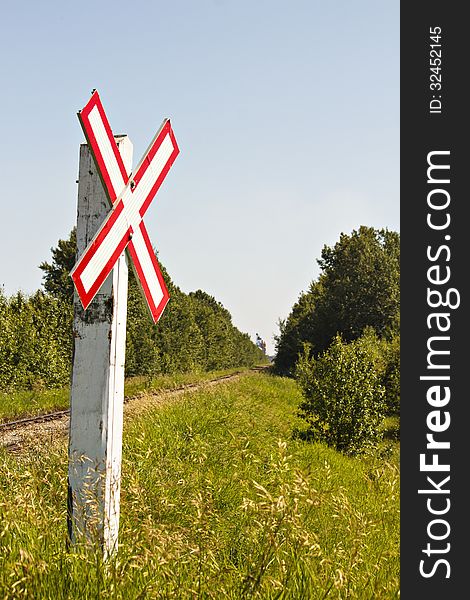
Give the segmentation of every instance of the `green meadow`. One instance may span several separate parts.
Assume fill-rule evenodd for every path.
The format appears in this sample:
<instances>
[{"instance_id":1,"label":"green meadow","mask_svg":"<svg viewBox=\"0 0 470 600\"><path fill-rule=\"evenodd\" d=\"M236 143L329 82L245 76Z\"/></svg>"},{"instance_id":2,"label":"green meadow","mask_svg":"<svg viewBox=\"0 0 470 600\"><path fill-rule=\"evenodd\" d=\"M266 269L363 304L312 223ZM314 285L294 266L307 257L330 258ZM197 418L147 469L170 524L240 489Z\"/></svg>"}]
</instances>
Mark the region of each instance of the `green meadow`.
<instances>
[{"instance_id":1,"label":"green meadow","mask_svg":"<svg viewBox=\"0 0 470 600\"><path fill-rule=\"evenodd\" d=\"M295 432L304 426L296 414L302 396L294 380L248 372L243 377L197 391L189 391L173 401L124 422L120 541L119 552L104 564L99 553L86 545L67 548L66 514L67 496L67 440L44 442L15 455L0 452L0 598L76 598L81 600L102 598L223 599L374 599L399 598L399 445L392 438L373 452L357 457L345 456L322 444L303 441Z\"/></svg>"}]
</instances>

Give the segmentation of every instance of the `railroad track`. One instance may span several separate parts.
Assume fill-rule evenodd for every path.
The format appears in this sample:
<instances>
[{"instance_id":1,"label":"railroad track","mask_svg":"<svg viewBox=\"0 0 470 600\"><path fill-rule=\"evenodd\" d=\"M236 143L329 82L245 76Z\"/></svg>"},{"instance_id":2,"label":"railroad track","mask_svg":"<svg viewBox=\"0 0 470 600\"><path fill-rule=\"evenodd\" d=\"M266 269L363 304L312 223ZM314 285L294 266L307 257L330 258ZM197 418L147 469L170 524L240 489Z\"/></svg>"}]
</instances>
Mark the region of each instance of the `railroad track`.
<instances>
[{"instance_id":1,"label":"railroad track","mask_svg":"<svg viewBox=\"0 0 470 600\"><path fill-rule=\"evenodd\" d=\"M46 413L5 422L0 423L0 434L4 432L28 427L32 425L52 421L56 421L68 417L70 413L70 408L49 413ZM149 390L137 395L124 398L124 405L144 395L148 395L168 393L175 393L184 391L193 388L198 388L208 384L213 384L225 380L232 379L243 373L239 371L234 373L217 377L206 381L184 384L174 388ZM259 372L265 370L268 366L252 367L249 371Z\"/></svg>"}]
</instances>

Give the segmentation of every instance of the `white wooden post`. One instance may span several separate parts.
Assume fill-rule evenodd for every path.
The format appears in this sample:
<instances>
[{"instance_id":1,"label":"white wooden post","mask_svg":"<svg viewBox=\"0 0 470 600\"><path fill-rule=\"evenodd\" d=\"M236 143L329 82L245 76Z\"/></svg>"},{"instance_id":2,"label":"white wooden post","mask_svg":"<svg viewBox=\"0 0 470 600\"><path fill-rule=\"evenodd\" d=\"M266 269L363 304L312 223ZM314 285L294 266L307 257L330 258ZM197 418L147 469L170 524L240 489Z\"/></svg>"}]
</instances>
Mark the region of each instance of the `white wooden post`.
<instances>
[{"instance_id":1,"label":"white wooden post","mask_svg":"<svg viewBox=\"0 0 470 600\"><path fill-rule=\"evenodd\" d=\"M71 542L87 541L100 544L105 558L117 550L119 519L123 415L125 347L126 329L128 270L126 257L124 253L88 308L84 311L76 292L74 298L74 348L71 393L68 486L68 526ZM77 226L77 258L82 254L110 210L109 203L87 144L81 144L80 151ZM127 171L131 171L133 146L127 136L116 136L116 141Z\"/></svg>"}]
</instances>

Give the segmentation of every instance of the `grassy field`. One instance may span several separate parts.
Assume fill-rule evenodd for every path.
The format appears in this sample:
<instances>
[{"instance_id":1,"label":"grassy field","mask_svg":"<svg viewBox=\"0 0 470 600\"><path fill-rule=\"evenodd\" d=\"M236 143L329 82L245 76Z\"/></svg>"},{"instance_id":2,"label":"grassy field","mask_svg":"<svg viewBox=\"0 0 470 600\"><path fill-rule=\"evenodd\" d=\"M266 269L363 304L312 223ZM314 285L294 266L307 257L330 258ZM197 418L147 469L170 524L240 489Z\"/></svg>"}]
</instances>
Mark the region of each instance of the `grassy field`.
<instances>
[{"instance_id":1,"label":"grassy field","mask_svg":"<svg viewBox=\"0 0 470 600\"><path fill-rule=\"evenodd\" d=\"M303 442L291 434L300 424L295 415L300 396L295 382L263 374L250 374L238 380L184 395L179 400L127 422L124 435L120 548L117 557L103 565L98 554L85 547L66 550L66 445L64 440L35 448L17 457L0 453L0 598L117 598L132 599L155 598L306 599L399 598L399 498L398 443L392 440L375 454L360 458L346 457L322 445Z\"/></svg>"},{"instance_id":2,"label":"grassy field","mask_svg":"<svg viewBox=\"0 0 470 600\"><path fill-rule=\"evenodd\" d=\"M37 389L7 392L0 392L0 423L15 418L36 415L69 408L69 387L60 389ZM126 379L125 386L125 395L129 397L144 392L157 392L163 390L170 390L180 386L199 382L234 373L248 371L244 366L231 369L198 373L181 373L170 375L163 375L148 377L140 376Z\"/></svg>"}]
</instances>

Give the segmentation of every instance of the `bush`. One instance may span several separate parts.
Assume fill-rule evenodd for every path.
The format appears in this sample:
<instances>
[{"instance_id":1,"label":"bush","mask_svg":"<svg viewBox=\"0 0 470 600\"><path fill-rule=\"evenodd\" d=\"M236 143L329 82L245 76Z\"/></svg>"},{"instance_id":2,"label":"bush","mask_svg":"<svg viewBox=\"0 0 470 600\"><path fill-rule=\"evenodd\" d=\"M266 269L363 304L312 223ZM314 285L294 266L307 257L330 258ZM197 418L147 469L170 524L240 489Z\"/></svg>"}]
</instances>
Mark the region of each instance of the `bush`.
<instances>
[{"instance_id":1,"label":"bush","mask_svg":"<svg viewBox=\"0 0 470 600\"><path fill-rule=\"evenodd\" d=\"M386 391L385 395L385 399L387 415L399 415L400 411L400 335L394 335L390 340L385 342L384 350L385 362L385 369L383 379L383 383Z\"/></svg>"},{"instance_id":2,"label":"bush","mask_svg":"<svg viewBox=\"0 0 470 600\"><path fill-rule=\"evenodd\" d=\"M305 399L300 405L298 414L308 422L307 436L325 442L340 451L351 454L363 451L366 447L375 445L381 437L379 427L385 415L385 389L382 383L383 377L383 355L381 351L381 343L372 331L367 331L361 338L346 344L338 334L335 338L329 348L315 359L310 357L309 347L305 345L304 352L297 364L296 373Z\"/></svg>"}]
</instances>

